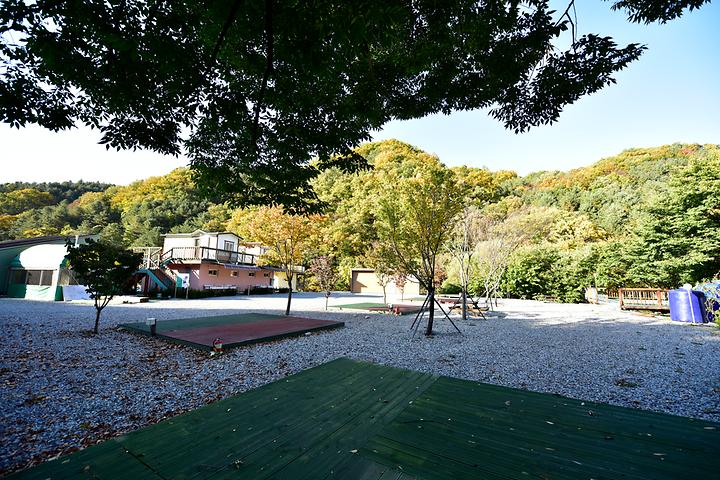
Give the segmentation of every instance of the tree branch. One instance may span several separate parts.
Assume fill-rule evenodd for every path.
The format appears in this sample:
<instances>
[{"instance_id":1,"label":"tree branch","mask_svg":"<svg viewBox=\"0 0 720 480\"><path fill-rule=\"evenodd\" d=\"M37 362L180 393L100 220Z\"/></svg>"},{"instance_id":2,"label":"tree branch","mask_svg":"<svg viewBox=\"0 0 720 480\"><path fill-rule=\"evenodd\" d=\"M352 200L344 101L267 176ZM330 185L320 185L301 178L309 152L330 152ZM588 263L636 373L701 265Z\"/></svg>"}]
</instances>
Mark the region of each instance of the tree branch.
<instances>
[{"instance_id":1,"label":"tree branch","mask_svg":"<svg viewBox=\"0 0 720 480\"><path fill-rule=\"evenodd\" d=\"M266 90L270 75L273 70L273 45L272 10L272 0L265 0L265 16L266 56L266 65L260 90L254 106L254 118L252 130L252 143L257 151L258 132L259 124L259 118L264 96Z\"/></svg>"},{"instance_id":2,"label":"tree branch","mask_svg":"<svg viewBox=\"0 0 720 480\"><path fill-rule=\"evenodd\" d=\"M211 58L213 63L215 61L224 42L226 37L229 30L236 18L240 7L242 3L242 0L235 0L221 30L212 52Z\"/></svg>"}]
</instances>

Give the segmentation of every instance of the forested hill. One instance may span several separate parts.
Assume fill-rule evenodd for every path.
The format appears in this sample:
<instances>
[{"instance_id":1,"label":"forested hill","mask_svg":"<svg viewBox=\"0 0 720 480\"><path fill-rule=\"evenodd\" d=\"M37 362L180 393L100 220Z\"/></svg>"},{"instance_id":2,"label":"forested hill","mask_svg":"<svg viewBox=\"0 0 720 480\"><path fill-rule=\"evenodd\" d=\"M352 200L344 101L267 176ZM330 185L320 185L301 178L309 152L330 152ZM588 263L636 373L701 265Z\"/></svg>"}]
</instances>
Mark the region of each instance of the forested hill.
<instances>
[{"instance_id":1,"label":"forested hill","mask_svg":"<svg viewBox=\"0 0 720 480\"><path fill-rule=\"evenodd\" d=\"M720 151L720 145L690 145L676 144L661 147L629 149L616 156L603 159L590 166L564 172L537 172L520 179L514 193L522 198L524 202L540 206L554 207L588 214L597 225L611 235L624 234L639 212L643 203L667 193L672 172L680 172L692 162L709 162L713 159L717 161Z\"/></svg>"},{"instance_id":2,"label":"forested hill","mask_svg":"<svg viewBox=\"0 0 720 480\"><path fill-rule=\"evenodd\" d=\"M76 182L71 181L59 182L13 182L0 184L0 193L5 193L16 192L20 190L30 190L49 193L49 201L54 204L64 201L72 202L87 192L100 192L105 190L111 186L111 184L96 182L88 182L80 180ZM27 208L35 208L42 205L31 205ZM3 204L3 210L7 206Z\"/></svg>"},{"instance_id":3,"label":"forested hill","mask_svg":"<svg viewBox=\"0 0 720 480\"><path fill-rule=\"evenodd\" d=\"M514 251L503 280L503 291L523 298L550 294L568 300L580 300L583 285L596 284L604 286L631 285L670 286L713 276L720 267L720 145L673 145L654 148L631 149L588 166L565 172L538 172L520 178L514 172L462 167L452 168L459 181L471 189L467 202L493 222L514 229L533 229L535 234ZM187 232L199 228L210 230L238 229L248 212L216 204L200 196L188 169L180 168L164 176L150 178L124 187L92 183L5 184L0 187L0 238L5 239L72 233L97 233L109 240L130 246L160 245L163 232ZM322 227L321 253L333 256L344 280L350 268L362 265L375 237L374 225L377 194L395 177L415 175L424 163L436 161L431 155L402 142L392 140L361 145L358 150L374 168L351 175L334 169L323 172L313 184L318 196L327 206ZM447 262L445 273L447 289L457 281L451 262ZM482 283L482 271L474 281Z\"/></svg>"}]
</instances>

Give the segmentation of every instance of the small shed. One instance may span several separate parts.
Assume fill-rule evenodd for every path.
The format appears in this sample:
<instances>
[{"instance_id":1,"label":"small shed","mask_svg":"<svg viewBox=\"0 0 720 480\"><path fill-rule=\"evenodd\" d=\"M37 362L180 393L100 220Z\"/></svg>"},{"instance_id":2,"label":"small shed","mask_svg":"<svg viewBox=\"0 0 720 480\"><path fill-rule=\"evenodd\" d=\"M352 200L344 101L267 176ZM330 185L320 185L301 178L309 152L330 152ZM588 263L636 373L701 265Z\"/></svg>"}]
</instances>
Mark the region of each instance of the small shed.
<instances>
[{"instance_id":1,"label":"small shed","mask_svg":"<svg viewBox=\"0 0 720 480\"><path fill-rule=\"evenodd\" d=\"M373 269L365 268L356 268L351 270L350 289L351 293L372 294L382 294L383 290ZM420 295L421 291L419 282L413 277L408 277L402 293L392 280L386 285L386 293L391 295L402 296L415 296Z\"/></svg>"}]
</instances>

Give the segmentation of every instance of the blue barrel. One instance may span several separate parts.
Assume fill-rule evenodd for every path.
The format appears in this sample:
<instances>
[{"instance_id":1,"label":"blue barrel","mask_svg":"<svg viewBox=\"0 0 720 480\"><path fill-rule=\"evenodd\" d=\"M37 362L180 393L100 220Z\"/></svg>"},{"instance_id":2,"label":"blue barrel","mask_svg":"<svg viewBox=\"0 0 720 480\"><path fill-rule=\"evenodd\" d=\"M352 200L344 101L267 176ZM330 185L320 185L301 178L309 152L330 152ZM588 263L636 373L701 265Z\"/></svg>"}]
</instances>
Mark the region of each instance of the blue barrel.
<instances>
[{"instance_id":1,"label":"blue barrel","mask_svg":"<svg viewBox=\"0 0 720 480\"><path fill-rule=\"evenodd\" d=\"M716 322L720 324L720 280L716 280L714 281L697 285L694 290L704 293L704 306L705 322Z\"/></svg>"},{"instance_id":2,"label":"blue barrel","mask_svg":"<svg viewBox=\"0 0 720 480\"><path fill-rule=\"evenodd\" d=\"M669 291L670 316L673 321L692 323L705 323L705 318L703 308L704 295L700 292L683 289L678 289Z\"/></svg>"}]
</instances>

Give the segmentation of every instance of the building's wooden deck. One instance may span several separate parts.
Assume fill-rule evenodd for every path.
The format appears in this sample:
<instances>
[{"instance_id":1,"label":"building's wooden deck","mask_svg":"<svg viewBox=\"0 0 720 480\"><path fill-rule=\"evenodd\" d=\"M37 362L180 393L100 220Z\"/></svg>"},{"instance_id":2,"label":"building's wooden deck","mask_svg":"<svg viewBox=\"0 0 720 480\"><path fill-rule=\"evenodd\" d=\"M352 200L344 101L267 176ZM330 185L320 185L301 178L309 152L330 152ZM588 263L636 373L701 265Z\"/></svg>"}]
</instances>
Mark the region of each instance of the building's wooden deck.
<instances>
[{"instance_id":1,"label":"building's wooden deck","mask_svg":"<svg viewBox=\"0 0 720 480\"><path fill-rule=\"evenodd\" d=\"M33 479L58 478L259 479L526 479L618 479L717 478L720 462L716 453L720 424L594 403L407 371L344 359L340 359L252 391L216 403L20 473L17 478Z\"/></svg>"},{"instance_id":2,"label":"building's wooden deck","mask_svg":"<svg viewBox=\"0 0 720 480\"><path fill-rule=\"evenodd\" d=\"M163 321L157 321L156 333L159 338L205 350L212 350L214 340L218 338L222 340L224 349L300 335L314 331L342 327L345 323L334 321L311 319L290 316L250 313L244 314L205 317ZM122 324L120 327L127 330L150 335L150 327L143 323Z\"/></svg>"}]
</instances>

